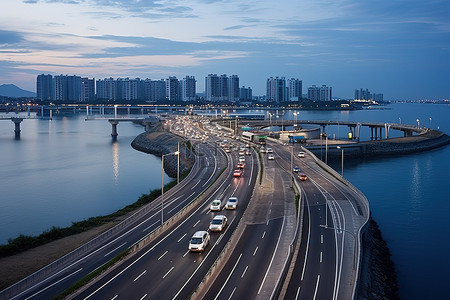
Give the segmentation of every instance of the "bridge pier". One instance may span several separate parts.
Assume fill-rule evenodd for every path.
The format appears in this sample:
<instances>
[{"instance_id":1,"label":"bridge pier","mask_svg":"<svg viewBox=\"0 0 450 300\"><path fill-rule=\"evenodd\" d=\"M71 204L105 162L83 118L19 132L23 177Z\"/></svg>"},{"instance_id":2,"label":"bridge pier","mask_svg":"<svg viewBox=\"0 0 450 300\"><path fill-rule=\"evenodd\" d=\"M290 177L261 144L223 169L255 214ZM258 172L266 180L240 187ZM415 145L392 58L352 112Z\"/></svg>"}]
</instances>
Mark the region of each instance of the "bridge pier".
<instances>
[{"instance_id":1,"label":"bridge pier","mask_svg":"<svg viewBox=\"0 0 450 300\"><path fill-rule=\"evenodd\" d=\"M112 126L112 130L111 135L113 138L113 139L117 138L118 134L117 130L117 126L119 122L120 121L114 120L109 120L109 121Z\"/></svg>"},{"instance_id":2,"label":"bridge pier","mask_svg":"<svg viewBox=\"0 0 450 300\"><path fill-rule=\"evenodd\" d=\"M20 128L20 124L23 120L23 118L17 118L13 117L12 119L11 117L12 122L14 122L15 126L15 131L14 129L15 135L16 138L20 138L20 134L21 130Z\"/></svg>"}]
</instances>

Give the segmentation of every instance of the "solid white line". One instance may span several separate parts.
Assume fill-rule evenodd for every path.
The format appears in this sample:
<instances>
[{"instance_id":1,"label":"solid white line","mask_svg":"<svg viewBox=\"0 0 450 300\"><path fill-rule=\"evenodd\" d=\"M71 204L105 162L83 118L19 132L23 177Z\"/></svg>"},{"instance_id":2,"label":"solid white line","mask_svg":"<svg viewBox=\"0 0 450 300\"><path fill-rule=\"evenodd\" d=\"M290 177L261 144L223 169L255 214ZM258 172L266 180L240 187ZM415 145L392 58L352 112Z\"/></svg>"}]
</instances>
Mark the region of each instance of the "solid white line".
<instances>
[{"instance_id":1,"label":"solid white line","mask_svg":"<svg viewBox=\"0 0 450 300\"><path fill-rule=\"evenodd\" d=\"M308 201L306 196L305 194L305 199L307 204L308 212L308 224L309 222L308 229L307 246L306 248L305 255L304 263L302 272L301 281L303 281L305 272L307 259L308 255L309 246L310 242L311 222L310 210Z\"/></svg>"},{"instance_id":2,"label":"solid white line","mask_svg":"<svg viewBox=\"0 0 450 300\"><path fill-rule=\"evenodd\" d=\"M242 254L241 252L236 262L227 278L225 282L214 299L215 300L219 297L222 291L226 285L228 281L233 273L240 260L242 256Z\"/></svg>"},{"instance_id":3,"label":"solid white line","mask_svg":"<svg viewBox=\"0 0 450 300\"><path fill-rule=\"evenodd\" d=\"M192 190L199 184L201 180L196 181L198 182L190 189Z\"/></svg>"},{"instance_id":4,"label":"solid white line","mask_svg":"<svg viewBox=\"0 0 450 300\"><path fill-rule=\"evenodd\" d=\"M40 293L48 289L57 284L58 284L68 278L82 270L84 269L82 268L81 268L76 271L66 276L52 284L39 291L27 298L25 299L29 299L33 298Z\"/></svg>"},{"instance_id":5,"label":"solid white line","mask_svg":"<svg viewBox=\"0 0 450 300\"><path fill-rule=\"evenodd\" d=\"M149 229L155 225L159 223L160 223L160 219L158 219L158 220L146 228L142 230L145 231Z\"/></svg>"},{"instance_id":6,"label":"solid white line","mask_svg":"<svg viewBox=\"0 0 450 300\"><path fill-rule=\"evenodd\" d=\"M257 246L254 251L253 255L254 257L258 249L258 246Z\"/></svg>"},{"instance_id":7,"label":"solid white line","mask_svg":"<svg viewBox=\"0 0 450 300\"><path fill-rule=\"evenodd\" d=\"M148 271L146 270L144 270L141 274L134 279L134 283L135 282L143 275Z\"/></svg>"},{"instance_id":8,"label":"solid white line","mask_svg":"<svg viewBox=\"0 0 450 300\"><path fill-rule=\"evenodd\" d=\"M236 290L236 287L235 287L232 292L228 299L229 300L232 298Z\"/></svg>"},{"instance_id":9,"label":"solid white line","mask_svg":"<svg viewBox=\"0 0 450 300\"><path fill-rule=\"evenodd\" d=\"M124 243L112 250L103 256L105 257L116 251L118 249L125 245L127 242L124 242Z\"/></svg>"},{"instance_id":10,"label":"solid white line","mask_svg":"<svg viewBox=\"0 0 450 300\"><path fill-rule=\"evenodd\" d=\"M144 295L139 299L142 300L148 295L146 294Z\"/></svg>"},{"instance_id":11,"label":"solid white line","mask_svg":"<svg viewBox=\"0 0 450 300\"><path fill-rule=\"evenodd\" d=\"M267 277L269 271L273 262L274 258L278 248L283 231L285 223L285 219L286 217L284 215L283 220L282 226L281 228L277 243L275 248L270 262L265 275L258 291L258 294L260 294L260 292Z\"/></svg>"},{"instance_id":12,"label":"solid white line","mask_svg":"<svg viewBox=\"0 0 450 300\"><path fill-rule=\"evenodd\" d=\"M180 242L187 234L186 232L179 240L178 238L178 242Z\"/></svg>"},{"instance_id":13,"label":"solid white line","mask_svg":"<svg viewBox=\"0 0 450 300\"><path fill-rule=\"evenodd\" d=\"M318 290L319 283L320 279L320 273L317 278L317 280L314 294L313 299L313 300L316 299L317 294Z\"/></svg>"},{"instance_id":14,"label":"solid white line","mask_svg":"<svg viewBox=\"0 0 450 300\"><path fill-rule=\"evenodd\" d=\"M200 220L199 220L192 226L194 227L200 223Z\"/></svg>"},{"instance_id":15,"label":"solid white line","mask_svg":"<svg viewBox=\"0 0 450 300\"><path fill-rule=\"evenodd\" d=\"M251 170L248 186L249 186L251 185L253 173L253 159L254 161L253 156L252 154L251 156L252 161L251 166Z\"/></svg>"},{"instance_id":16,"label":"solid white line","mask_svg":"<svg viewBox=\"0 0 450 300\"><path fill-rule=\"evenodd\" d=\"M207 185L211 179L215 173L215 172L217 168L217 160L215 155L214 158L214 169L211 175L208 179L202 186L203 187L205 187L206 183Z\"/></svg>"},{"instance_id":17,"label":"solid white line","mask_svg":"<svg viewBox=\"0 0 450 300\"><path fill-rule=\"evenodd\" d=\"M247 265L244 270L241 276L241 278L243 278L248 268L248 265Z\"/></svg>"},{"instance_id":18,"label":"solid white line","mask_svg":"<svg viewBox=\"0 0 450 300\"><path fill-rule=\"evenodd\" d=\"M163 257L168 253L167 249L157 260L159 260Z\"/></svg>"},{"instance_id":19,"label":"solid white line","mask_svg":"<svg viewBox=\"0 0 450 300\"><path fill-rule=\"evenodd\" d=\"M173 265L169 270L163 277L163 279L174 269Z\"/></svg>"},{"instance_id":20,"label":"solid white line","mask_svg":"<svg viewBox=\"0 0 450 300\"><path fill-rule=\"evenodd\" d=\"M296 296L295 299L297 300L300 292L300 285L297 290Z\"/></svg>"}]
</instances>

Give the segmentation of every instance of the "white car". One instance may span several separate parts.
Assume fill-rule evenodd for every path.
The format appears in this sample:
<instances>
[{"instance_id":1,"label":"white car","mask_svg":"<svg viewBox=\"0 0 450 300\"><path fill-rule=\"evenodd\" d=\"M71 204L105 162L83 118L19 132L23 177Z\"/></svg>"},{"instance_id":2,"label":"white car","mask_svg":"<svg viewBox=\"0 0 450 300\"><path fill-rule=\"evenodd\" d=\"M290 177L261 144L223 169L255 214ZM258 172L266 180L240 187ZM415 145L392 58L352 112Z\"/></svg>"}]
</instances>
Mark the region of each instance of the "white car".
<instances>
[{"instance_id":1,"label":"white car","mask_svg":"<svg viewBox=\"0 0 450 300\"><path fill-rule=\"evenodd\" d=\"M273 152L272 148L268 147L266 151L268 153L273 153Z\"/></svg>"},{"instance_id":2,"label":"white car","mask_svg":"<svg viewBox=\"0 0 450 300\"><path fill-rule=\"evenodd\" d=\"M221 200L215 199L217 200L213 200L212 204L210 206L210 210L213 211L220 211L221 209Z\"/></svg>"},{"instance_id":3,"label":"white car","mask_svg":"<svg viewBox=\"0 0 450 300\"><path fill-rule=\"evenodd\" d=\"M244 156L240 156L239 158L239 162L245 162L245 157Z\"/></svg>"},{"instance_id":4,"label":"white car","mask_svg":"<svg viewBox=\"0 0 450 300\"><path fill-rule=\"evenodd\" d=\"M238 202L238 198L236 197L230 197L227 202L225 206L225 209L236 209L237 207Z\"/></svg>"},{"instance_id":5,"label":"white car","mask_svg":"<svg viewBox=\"0 0 450 300\"><path fill-rule=\"evenodd\" d=\"M189 243L189 250L192 252L203 252L208 244L209 244L210 236L208 232L206 231L199 231L195 232L191 239Z\"/></svg>"},{"instance_id":6,"label":"white car","mask_svg":"<svg viewBox=\"0 0 450 300\"><path fill-rule=\"evenodd\" d=\"M275 157L274 156L271 152L269 155L268 153L268 160L274 160Z\"/></svg>"},{"instance_id":7,"label":"white car","mask_svg":"<svg viewBox=\"0 0 450 300\"><path fill-rule=\"evenodd\" d=\"M298 154L298 157L303 158L305 157L305 152L301 152L301 150Z\"/></svg>"},{"instance_id":8,"label":"white car","mask_svg":"<svg viewBox=\"0 0 450 300\"><path fill-rule=\"evenodd\" d=\"M222 215L216 215L211 222L209 228L210 231L216 231L220 232L225 228L227 224L227 220L226 216Z\"/></svg>"}]
</instances>

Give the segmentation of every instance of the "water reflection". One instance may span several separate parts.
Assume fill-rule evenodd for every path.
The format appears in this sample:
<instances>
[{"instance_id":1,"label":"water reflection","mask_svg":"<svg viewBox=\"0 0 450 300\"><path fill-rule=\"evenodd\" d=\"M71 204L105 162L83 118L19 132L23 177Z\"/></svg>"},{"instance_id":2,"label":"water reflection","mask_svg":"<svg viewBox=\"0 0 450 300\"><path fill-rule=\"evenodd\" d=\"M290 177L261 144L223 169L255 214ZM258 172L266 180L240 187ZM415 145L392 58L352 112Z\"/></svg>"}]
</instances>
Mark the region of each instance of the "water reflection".
<instances>
[{"instance_id":1,"label":"water reflection","mask_svg":"<svg viewBox=\"0 0 450 300\"><path fill-rule=\"evenodd\" d=\"M112 163L114 179L114 184L117 185L118 185L119 179L119 153L120 147L118 142L113 142L112 145Z\"/></svg>"}]
</instances>

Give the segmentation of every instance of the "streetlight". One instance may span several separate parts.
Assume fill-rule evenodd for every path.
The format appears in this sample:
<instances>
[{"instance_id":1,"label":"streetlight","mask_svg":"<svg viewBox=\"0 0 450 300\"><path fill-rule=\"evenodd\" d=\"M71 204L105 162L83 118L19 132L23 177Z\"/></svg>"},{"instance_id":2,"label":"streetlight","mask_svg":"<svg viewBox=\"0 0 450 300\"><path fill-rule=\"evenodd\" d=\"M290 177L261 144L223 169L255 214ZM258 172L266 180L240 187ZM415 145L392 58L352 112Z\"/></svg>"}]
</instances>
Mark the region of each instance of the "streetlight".
<instances>
[{"instance_id":1,"label":"streetlight","mask_svg":"<svg viewBox=\"0 0 450 300\"><path fill-rule=\"evenodd\" d=\"M296 112L293 113L295 120L293 127L294 132L297 124L297 117L298 113Z\"/></svg>"},{"instance_id":2,"label":"streetlight","mask_svg":"<svg viewBox=\"0 0 450 300\"><path fill-rule=\"evenodd\" d=\"M164 205L164 181L163 183L164 175L164 158L169 155L177 155L179 159L179 151L177 151L173 153L163 154L162 157L162 169L161 184L161 226L163 225L164 221L163 213ZM177 175L177 179L179 177L178 173ZM179 165L178 166L179 168Z\"/></svg>"},{"instance_id":3,"label":"streetlight","mask_svg":"<svg viewBox=\"0 0 450 300\"><path fill-rule=\"evenodd\" d=\"M415 120L417 121L417 127L420 128L420 124L419 119Z\"/></svg>"},{"instance_id":4,"label":"streetlight","mask_svg":"<svg viewBox=\"0 0 450 300\"><path fill-rule=\"evenodd\" d=\"M399 119L399 124L402 124L401 119L401 117L397 118Z\"/></svg>"},{"instance_id":5,"label":"streetlight","mask_svg":"<svg viewBox=\"0 0 450 300\"><path fill-rule=\"evenodd\" d=\"M342 147L338 146L337 145L337 149L341 149L342 154L341 169L341 175L343 178L344 166L344 149Z\"/></svg>"},{"instance_id":6,"label":"streetlight","mask_svg":"<svg viewBox=\"0 0 450 300\"><path fill-rule=\"evenodd\" d=\"M429 127L431 130L431 124L432 118L430 117L429 119L430 123L430 127Z\"/></svg>"}]
</instances>

